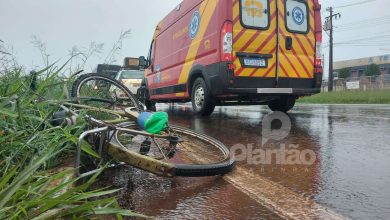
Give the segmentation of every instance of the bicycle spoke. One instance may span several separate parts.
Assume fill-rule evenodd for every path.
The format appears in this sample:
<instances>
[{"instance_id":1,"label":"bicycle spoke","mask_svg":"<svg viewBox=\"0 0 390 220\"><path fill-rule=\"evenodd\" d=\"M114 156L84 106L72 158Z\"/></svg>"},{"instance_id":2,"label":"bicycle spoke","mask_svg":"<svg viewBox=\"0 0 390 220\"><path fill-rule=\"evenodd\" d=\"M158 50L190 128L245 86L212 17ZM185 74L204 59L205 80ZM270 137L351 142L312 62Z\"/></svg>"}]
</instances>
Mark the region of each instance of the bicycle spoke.
<instances>
[{"instance_id":1,"label":"bicycle spoke","mask_svg":"<svg viewBox=\"0 0 390 220\"><path fill-rule=\"evenodd\" d=\"M168 161L168 159L165 154L163 150L160 146L156 141L155 138L152 138L153 141L156 145L163 156L165 161Z\"/></svg>"}]
</instances>

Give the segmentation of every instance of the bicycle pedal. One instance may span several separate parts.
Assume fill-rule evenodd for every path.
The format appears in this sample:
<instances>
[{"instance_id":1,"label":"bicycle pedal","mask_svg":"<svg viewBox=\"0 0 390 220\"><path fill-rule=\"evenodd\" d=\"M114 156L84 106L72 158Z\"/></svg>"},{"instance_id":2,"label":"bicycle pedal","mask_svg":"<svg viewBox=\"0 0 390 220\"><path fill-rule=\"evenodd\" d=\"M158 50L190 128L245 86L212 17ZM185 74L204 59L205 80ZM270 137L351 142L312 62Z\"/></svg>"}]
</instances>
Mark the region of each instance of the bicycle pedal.
<instances>
[{"instance_id":1,"label":"bicycle pedal","mask_svg":"<svg viewBox=\"0 0 390 220\"><path fill-rule=\"evenodd\" d=\"M140 150L140 154L142 155L146 155L150 152L151 144L152 142L148 139L146 139L141 145Z\"/></svg>"}]
</instances>

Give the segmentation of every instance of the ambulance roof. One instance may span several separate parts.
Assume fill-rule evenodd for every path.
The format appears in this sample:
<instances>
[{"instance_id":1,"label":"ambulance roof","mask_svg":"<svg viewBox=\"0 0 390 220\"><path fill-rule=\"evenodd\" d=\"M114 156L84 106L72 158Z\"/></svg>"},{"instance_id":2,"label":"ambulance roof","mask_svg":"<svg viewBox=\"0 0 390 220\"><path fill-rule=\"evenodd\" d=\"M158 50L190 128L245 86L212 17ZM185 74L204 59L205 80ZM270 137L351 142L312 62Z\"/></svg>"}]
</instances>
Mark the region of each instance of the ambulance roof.
<instances>
[{"instance_id":1,"label":"ambulance roof","mask_svg":"<svg viewBox=\"0 0 390 220\"><path fill-rule=\"evenodd\" d=\"M171 26L186 14L188 13L196 6L201 2L205 0L184 0L177 6L162 20L159 23L156 27L154 38L158 36L159 34L163 32Z\"/></svg>"}]
</instances>

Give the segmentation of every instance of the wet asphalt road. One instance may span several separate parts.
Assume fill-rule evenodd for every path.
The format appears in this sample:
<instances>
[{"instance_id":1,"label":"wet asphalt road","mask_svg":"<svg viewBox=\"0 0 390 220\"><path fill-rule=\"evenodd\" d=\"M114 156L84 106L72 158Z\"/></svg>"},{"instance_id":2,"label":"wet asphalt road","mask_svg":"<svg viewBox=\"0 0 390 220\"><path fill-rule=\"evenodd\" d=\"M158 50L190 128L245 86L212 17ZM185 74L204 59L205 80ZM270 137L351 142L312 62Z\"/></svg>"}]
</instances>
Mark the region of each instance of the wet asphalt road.
<instances>
[{"instance_id":1,"label":"wet asphalt road","mask_svg":"<svg viewBox=\"0 0 390 220\"><path fill-rule=\"evenodd\" d=\"M102 182L106 185L124 188L120 196L121 206L158 218L199 219L259 219L300 218L333 219L347 218L358 219L390 219L390 106L334 105L299 105L290 112L287 122L281 119L271 123L273 129L288 131L285 138L269 138L265 124L271 113L266 107L253 106L247 107L219 107L210 118L193 117L189 104L182 105L160 105L157 110L169 112L171 123L194 129L199 132L211 135L230 147L242 147L237 152L241 157L234 172L224 177L200 178L183 178L165 179L131 168L122 168L108 171L103 175ZM291 129L282 127L291 121ZM265 135L270 140L263 144ZM247 154L242 158L243 147ZM295 159L292 155L299 155Z\"/></svg>"}]
</instances>

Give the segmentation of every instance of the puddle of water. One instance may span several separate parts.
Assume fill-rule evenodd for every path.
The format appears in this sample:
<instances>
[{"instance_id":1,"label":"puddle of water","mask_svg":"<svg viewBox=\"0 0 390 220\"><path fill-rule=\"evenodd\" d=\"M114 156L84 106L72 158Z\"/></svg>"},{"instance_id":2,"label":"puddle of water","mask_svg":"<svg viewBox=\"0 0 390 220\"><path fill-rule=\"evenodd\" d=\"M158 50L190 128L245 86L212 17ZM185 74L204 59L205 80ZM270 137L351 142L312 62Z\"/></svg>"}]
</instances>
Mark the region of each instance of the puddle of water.
<instances>
[{"instance_id":1,"label":"puddle of water","mask_svg":"<svg viewBox=\"0 0 390 220\"><path fill-rule=\"evenodd\" d=\"M106 171L100 179L100 185L119 187L124 188L118 196L121 206L159 219L242 219L243 213L245 213L245 219L280 219L280 217L259 204L250 197L238 190L234 185L230 184L221 177L195 178L175 178L171 179L158 177L130 167L123 167L115 170Z\"/></svg>"},{"instance_id":2,"label":"puddle of water","mask_svg":"<svg viewBox=\"0 0 390 220\"><path fill-rule=\"evenodd\" d=\"M309 150L315 153L316 159L312 165L289 165L277 164L275 160L268 164L253 165L247 161L238 162L238 168L234 173L223 178L183 178L165 179L133 169L116 170L107 174L105 184L125 187L120 197L122 206L159 218L205 219L254 219L303 218L336 219L341 217L336 212L354 219L386 219L390 214L390 175L388 175L390 166L390 147L386 138L390 132L390 122L385 118L390 118L390 106L317 106L304 105L297 106L290 116L292 123L292 130L287 138L266 146L272 150L276 146L294 144L299 151ZM220 107L209 119L193 116L188 105L162 105L159 110L169 111L171 122L215 137L230 147L236 144L254 145L254 149L258 149L262 142L262 120L269 112L266 108L256 107Z\"/></svg>"}]
</instances>

